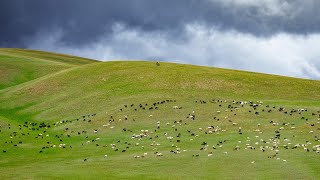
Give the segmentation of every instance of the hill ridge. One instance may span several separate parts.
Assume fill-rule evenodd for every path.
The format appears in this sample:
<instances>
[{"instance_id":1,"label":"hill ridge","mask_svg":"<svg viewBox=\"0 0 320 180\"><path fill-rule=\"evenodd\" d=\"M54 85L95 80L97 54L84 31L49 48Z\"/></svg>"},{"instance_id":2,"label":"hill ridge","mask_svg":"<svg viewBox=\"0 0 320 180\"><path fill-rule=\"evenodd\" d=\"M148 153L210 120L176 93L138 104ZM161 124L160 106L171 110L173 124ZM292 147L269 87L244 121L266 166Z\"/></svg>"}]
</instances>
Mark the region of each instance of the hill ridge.
<instances>
[{"instance_id":1,"label":"hill ridge","mask_svg":"<svg viewBox=\"0 0 320 180\"><path fill-rule=\"evenodd\" d=\"M32 50L18 49L4 48L0 48L0 90L5 88L14 86L18 84L24 83L42 76L62 70L87 64L100 62L99 61L68 55L40 51Z\"/></svg>"},{"instance_id":2,"label":"hill ridge","mask_svg":"<svg viewBox=\"0 0 320 180\"><path fill-rule=\"evenodd\" d=\"M9 55L13 56L17 55L25 57L34 58L35 58L35 54L36 55L41 57L41 55L49 55L53 57L59 57L64 58L77 59L77 61L82 60L82 61L85 60L85 61L93 63L94 62L100 62L100 61L88 58L66 54L59 53L46 51L42 51L30 49L11 48L0 48L0 53L6 53ZM60 61L54 61L53 59L49 59L39 58L37 59L44 60L55 62L59 62ZM68 64L67 62L60 62L63 63Z\"/></svg>"}]
</instances>

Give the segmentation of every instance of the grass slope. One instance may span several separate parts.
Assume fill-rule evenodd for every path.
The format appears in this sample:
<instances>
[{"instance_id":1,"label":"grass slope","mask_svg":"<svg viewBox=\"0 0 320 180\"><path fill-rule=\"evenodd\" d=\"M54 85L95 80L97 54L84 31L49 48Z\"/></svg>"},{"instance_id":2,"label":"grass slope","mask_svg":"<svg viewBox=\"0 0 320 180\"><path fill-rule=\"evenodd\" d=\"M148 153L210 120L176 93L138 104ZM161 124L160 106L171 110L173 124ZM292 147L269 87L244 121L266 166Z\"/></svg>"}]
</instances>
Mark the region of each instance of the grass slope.
<instances>
[{"instance_id":1,"label":"grass slope","mask_svg":"<svg viewBox=\"0 0 320 180\"><path fill-rule=\"evenodd\" d=\"M70 116L76 113L80 113L84 110L98 111L103 111L107 102L114 105L124 103L129 100L140 99L173 98L178 97L182 99L199 98L209 98L214 97L230 99L239 99L272 101L293 102L319 105L320 93L319 95L320 82L318 81L300 79L232 70L167 63L162 63L160 67L155 66L153 62L107 62L103 63L96 63L70 69L46 76L35 80L31 82L2 90L0 99L3 103L2 108L7 109L24 106L28 104L34 104L29 106L30 112L44 114L40 117L52 118L56 117L59 112L63 112L65 116Z\"/></svg>"},{"instance_id":2,"label":"grass slope","mask_svg":"<svg viewBox=\"0 0 320 180\"><path fill-rule=\"evenodd\" d=\"M5 88L19 84L56 72L66 69L81 65L88 64L96 61L91 60L83 58L66 55L37 51L33 50L13 49L0 48L0 90Z\"/></svg>"},{"instance_id":3,"label":"grass slope","mask_svg":"<svg viewBox=\"0 0 320 180\"><path fill-rule=\"evenodd\" d=\"M316 81L225 69L168 63L162 63L158 66L151 62L136 61L132 62L99 62L80 65L84 59L73 59L72 64L52 59L53 62L71 65L21 83L13 78L8 81L15 86L3 88L0 92L0 149L7 152L0 152L0 179L77 179L81 178L138 179L285 179L320 179L319 154L315 152L313 146L319 143L320 82ZM29 59L37 62L52 54L30 50ZM296 144L305 145L309 152L300 147L292 149ZM215 126L214 133L209 133L208 126ZM239 101L254 101L240 106ZM149 154L142 158L133 158L144 153ZM265 102L254 108L252 104L259 104L257 100ZM188 118L189 114L196 115L196 120ZM276 130L281 132L280 138L276 138ZM66 144L66 148L59 148L58 144ZM24 69L19 63L11 65ZM131 138L143 133L142 138ZM183 109L173 109L172 106L179 106ZM154 152L163 153L159 158ZM34 73L38 70L29 66ZM42 121L47 127L39 126ZM297 111L302 108L309 111ZM200 104L200 99L207 102ZM240 151L234 150L239 145ZM242 134L238 134L241 126ZM148 129L148 133L140 132ZM286 108L279 112L280 107ZM232 99L239 102L234 104ZM212 152L213 156L207 156ZM12 53L7 51L8 56ZM266 151L262 152L261 147Z\"/></svg>"}]
</instances>

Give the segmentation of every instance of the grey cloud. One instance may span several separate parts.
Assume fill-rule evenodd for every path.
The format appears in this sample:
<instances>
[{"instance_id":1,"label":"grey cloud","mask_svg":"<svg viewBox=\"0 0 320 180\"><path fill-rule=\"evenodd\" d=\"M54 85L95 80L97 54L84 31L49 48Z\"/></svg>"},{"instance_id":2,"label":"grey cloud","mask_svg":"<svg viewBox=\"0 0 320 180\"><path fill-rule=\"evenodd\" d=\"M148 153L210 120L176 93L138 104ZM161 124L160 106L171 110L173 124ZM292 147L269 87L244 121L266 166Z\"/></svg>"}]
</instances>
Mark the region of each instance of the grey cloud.
<instances>
[{"instance_id":1,"label":"grey cloud","mask_svg":"<svg viewBox=\"0 0 320 180\"><path fill-rule=\"evenodd\" d=\"M221 30L235 30L239 32L248 33L257 36L269 37L277 33L286 32L296 34L303 34L318 33L320 30L320 14L318 10L320 7L320 2L316 0L263 0L259 1L247 0L204 0L200 1L196 0L186 0L180 1L164 0L160 1L156 0L110 0L106 1L100 0L67 0L45 1L41 0L25 1L5 0L0 2L0 23L2 28L0 28L0 46L26 47L29 44L24 39L29 39L37 34L45 32L50 32L56 29L62 29L63 33L59 41L69 46L80 46L97 41L102 36L106 36L106 32L112 33L112 25L116 22L120 22L125 23L128 27L140 29L145 32L162 31L170 34L174 37L184 39L183 29L185 25L197 22L218 28Z\"/></svg>"}]
</instances>

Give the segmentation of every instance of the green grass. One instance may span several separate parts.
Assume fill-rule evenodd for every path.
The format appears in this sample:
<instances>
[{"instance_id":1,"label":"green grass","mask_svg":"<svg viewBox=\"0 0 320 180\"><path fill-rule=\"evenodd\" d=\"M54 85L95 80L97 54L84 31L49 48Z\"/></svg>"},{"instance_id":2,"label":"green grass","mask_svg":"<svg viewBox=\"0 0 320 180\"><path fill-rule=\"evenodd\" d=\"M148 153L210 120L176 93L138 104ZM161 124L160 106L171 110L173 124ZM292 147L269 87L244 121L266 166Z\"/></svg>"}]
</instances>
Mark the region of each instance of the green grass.
<instances>
[{"instance_id":1,"label":"green grass","mask_svg":"<svg viewBox=\"0 0 320 180\"><path fill-rule=\"evenodd\" d=\"M320 143L315 136L320 137L319 111L320 107L319 81L216 68L169 63L162 63L157 67L154 62L136 61L99 62L71 56L36 51L15 49L0 49L0 73L7 76L0 78L0 138L0 179L7 179L169 179L320 179L320 154L315 152L312 147ZM279 153L275 158L267 158L277 153L269 148L264 152L259 150L260 146L272 146L272 139L276 135L275 131L281 131L281 137L278 143ZM243 101L264 101L255 111L248 103L242 107L238 104L232 104L232 100ZM47 129L32 130L31 122L44 123L52 125ZM139 140L131 138L133 134L139 134L145 129L149 130L148 136ZM206 128L211 125L222 130L211 134L205 134ZM306 147L311 151L307 153L303 148L291 149L295 144L307 144L307 140L310 144ZM158 109L149 110L153 103L164 100L173 100L157 105ZM290 109L306 109L309 111L290 114ZM110 119L110 115L116 120L107 127L103 127ZM185 118L194 111L196 115L196 120ZM208 143L208 150L200 150L204 141ZM149 153L146 157L137 159L133 156ZM287 114L278 111L279 107L286 107ZM49 147L65 143L67 148ZM180 154L173 154L170 150L182 149ZM117 144L118 151L114 151L109 144ZM173 137L172 143L166 138L165 133ZM247 149L246 143L252 145L256 150ZM161 128L156 131L157 121L161 122ZM164 155L158 158L154 152L160 152ZM238 107L238 109L227 108L229 104ZM178 105L183 108L175 110L171 107ZM206 104L195 103L200 100L206 100ZM83 119L82 115L97 114ZM66 122L55 126L52 124L60 121ZM190 130L199 137L193 136L186 130ZM138 104L143 104L147 110L140 108ZM160 146L151 146L154 140ZM223 146L219 147L217 143L224 141ZM238 144L240 151L233 150ZM173 122L183 120L181 125ZM269 121L276 122L280 125L273 125ZM242 127L242 136L237 132ZM26 120L29 127L23 127ZM290 149L285 149L283 145L288 145ZM221 99L223 103L212 100ZM96 142L91 141L97 138L101 138ZM198 153L200 157L191 157ZM259 116L253 113L260 111ZM208 158L209 152L214 154ZM92 133L97 129L98 134ZM124 104L130 106L125 109ZM84 129L88 133L81 133ZM128 120L123 119L128 115ZM12 132L17 132L16 137ZM43 134L43 139L38 134ZM46 146L51 148L41 149ZM284 126L284 130L278 129ZM124 128L131 131L123 131ZM180 133L181 137L176 137ZM85 157L88 161L84 162Z\"/></svg>"},{"instance_id":2,"label":"green grass","mask_svg":"<svg viewBox=\"0 0 320 180\"><path fill-rule=\"evenodd\" d=\"M70 68L86 64L92 63L97 61L71 56L58 54L31 50L13 49L8 49L0 48L0 90L12 86L26 82L56 72Z\"/></svg>"}]
</instances>

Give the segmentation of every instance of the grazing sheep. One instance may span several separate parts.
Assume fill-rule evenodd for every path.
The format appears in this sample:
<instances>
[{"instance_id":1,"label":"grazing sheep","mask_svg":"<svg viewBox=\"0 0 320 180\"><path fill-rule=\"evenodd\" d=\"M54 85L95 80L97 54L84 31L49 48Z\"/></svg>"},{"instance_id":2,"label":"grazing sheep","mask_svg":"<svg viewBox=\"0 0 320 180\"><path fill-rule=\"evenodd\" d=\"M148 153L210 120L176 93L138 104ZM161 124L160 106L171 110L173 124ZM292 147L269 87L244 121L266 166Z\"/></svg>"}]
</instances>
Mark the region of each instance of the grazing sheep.
<instances>
[{"instance_id":1,"label":"grazing sheep","mask_svg":"<svg viewBox=\"0 0 320 180\"><path fill-rule=\"evenodd\" d=\"M312 147L315 149L316 149L316 150L319 154L320 149L320 145L316 145Z\"/></svg>"},{"instance_id":2,"label":"grazing sheep","mask_svg":"<svg viewBox=\"0 0 320 180\"><path fill-rule=\"evenodd\" d=\"M168 136L167 138L168 140L172 140L174 138L172 136Z\"/></svg>"},{"instance_id":3,"label":"grazing sheep","mask_svg":"<svg viewBox=\"0 0 320 180\"><path fill-rule=\"evenodd\" d=\"M59 144L60 149L61 148L65 148L66 146L66 144Z\"/></svg>"},{"instance_id":4,"label":"grazing sheep","mask_svg":"<svg viewBox=\"0 0 320 180\"><path fill-rule=\"evenodd\" d=\"M240 146L237 145L234 149L234 150L239 151L240 150Z\"/></svg>"},{"instance_id":5,"label":"grazing sheep","mask_svg":"<svg viewBox=\"0 0 320 180\"><path fill-rule=\"evenodd\" d=\"M173 109L179 109L179 106L173 106Z\"/></svg>"}]
</instances>

